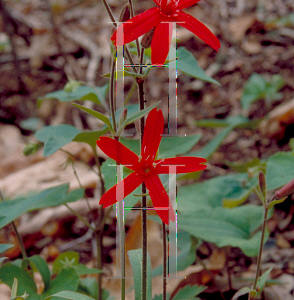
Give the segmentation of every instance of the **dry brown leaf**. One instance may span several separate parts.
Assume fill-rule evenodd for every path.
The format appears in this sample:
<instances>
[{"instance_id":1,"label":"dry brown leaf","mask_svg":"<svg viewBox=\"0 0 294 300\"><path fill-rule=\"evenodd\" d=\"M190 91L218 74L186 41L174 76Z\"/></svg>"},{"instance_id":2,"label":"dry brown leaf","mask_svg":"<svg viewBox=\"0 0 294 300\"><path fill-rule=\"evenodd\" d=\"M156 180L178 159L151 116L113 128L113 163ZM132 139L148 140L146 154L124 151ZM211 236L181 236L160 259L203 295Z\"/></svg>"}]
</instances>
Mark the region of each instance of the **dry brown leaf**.
<instances>
[{"instance_id":1,"label":"dry brown leaf","mask_svg":"<svg viewBox=\"0 0 294 300\"><path fill-rule=\"evenodd\" d=\"M268 117L261 122L259 126L261 133L269 137L270 138L275 138L279 140L283 138L285 133L286 127L291 124L294 123L294 99L293 99L288 102L282 104L278 106L269 113Z\"/></svg>"},{"instance_id":2,"label":"dry brown leaf","mask_svg":"<svg viewBox=\"0 0 294 300\"><path fill-rule=\"evenodd\" d=\"M256 18L255 14L247 14L234 19L229 22L228 28L232 38L235 42L240 42L244 37L247 30L253 25Z\"/></svg>"}]
</instances>

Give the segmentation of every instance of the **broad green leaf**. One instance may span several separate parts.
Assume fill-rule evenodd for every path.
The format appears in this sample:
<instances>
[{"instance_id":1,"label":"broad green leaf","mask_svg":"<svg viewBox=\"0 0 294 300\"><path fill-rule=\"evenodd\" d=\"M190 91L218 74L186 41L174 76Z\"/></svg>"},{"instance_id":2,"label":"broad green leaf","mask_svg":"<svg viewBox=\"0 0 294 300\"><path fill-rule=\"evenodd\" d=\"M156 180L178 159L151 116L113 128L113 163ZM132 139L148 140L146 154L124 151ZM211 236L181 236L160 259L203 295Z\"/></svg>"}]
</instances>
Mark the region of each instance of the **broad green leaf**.
<instances>
[{"instance_id":1,"label":"broad green leaf","mask_svg":"<svg viewBox=\"0 0 294 300\"><path fill-rule=\"evenodd\" d=\"M85 277L87 278L80 278L80 283L79 287L77 291L78 292L89 295L95 299L99 298L98 297L98 292L97 281L95 278L89 277ZM111 296L108 290L102 289L102 300L115 300L115 298Z\"/></svg>"},{"instance_id":2,"label":"broad green leaf","mask_svg":"<svg viewBox=\"0 0 294 300\"><path fill-rule=\"evenodd\" d=\"M26 292L31 296L35 294L37 294L37 289L36 285L33 280L25 271L18 267L9 263L7 263L0 268L0 281L12 288L13 282L14 282L14 278L17 278L18 282L18 287L17 294L20 295L24 294Z\"/></svg>"},{"instance_id":3,"label":"broad green leaf","mask_svg":"<svg viewBox=\"0 0 294 300\"><path fill-rule=\"evenodd\" d=\"M230 208L216 207L196 209L195 211L187 212L178 215L178 228L186 231L195 237L213 243L219 247L231 246L240 248L246 256L254 257L258 255L261 235L261 231L255 232L262 224L263 216L263 206L243 205L245 206ZM269 235L269 231L266 231L265 240L266 241ZM177 201L181 202L185 199L180 199Z\"/></svg>"},{"instance_id":4,"label":"broad green leaf","mask_svg":"<svg viewBox=\"0 0 294 300\"><path fill-rule=\"evenodd\" d=\"M73 126L65 124L49 126L44 127L36 132L35 136L39 141L44 142L44 147L43 156L46 157L53 154L58 150L73 140L77 134L81 132L80 130Z\"/></svg>"},{"instance_id":5,"label":"broad green leaf","mask_svg":"<svg viewBox=\"0 0 294 300\"><path fill-rule=\"evenodd\" d=\"M70 291L61 291L46 298L44 299L48 299L48 300L53 298L53 300L54 300L55 297L58 297L63 299L74 300L93 300L93 298L76 292Z\"/></svg>"},{"instance_id":6,"label":"broad green leaf","mask_svg":"<svg viewBox=\"0 0 294 300\"><path fill-rule=\"evenodd\" d=\"M185 186L180 188L178 192L178 210L181 212L197 211L201 207L212 207L225 206L232 207L240 204L246 200L250 193L252 193L255 186L257 186L257 178L255 177L249 178L248 173L241 173L237 174L230 174L209 179L203 182Z\"/></svg>"},{"instance_id":7,"label":"broad green leaf","mask_svg":"<svg viewBox=\"0 0 294 300\"><path fill-rule=\"evenodd\" d=\"M173 57L178 57L178 59L170 62L169 65L170 67L178 70L185 74L198 79L219 85L220 85L219 82L207 75L205 73L201 68L193 54L184 47L179 47L177 50L177 55L175 49L172 45L170 51L170 56Z\"/></svg>"},{"instance_id":8,"label":"broad green leaf","mask_svg":"<svg viewBox=\"0 0 294 300\"><path fill-rule=\"evenodd\" d=\"M134 250L131 250L127 252L132 268L134 284L135 292L135 300L141 300L142 298L142 249L138 249ZM152 298L152 285L151 268L151 264L148 252L147 255L147 300L151 300Z\"/></svg>"},{"instance_id":9,"label":"broad green leaf","mask_svg":"<svg viewBox=\"0 0 294 300\"><path fill-rule=\"evenodd\" d=\"M53 274L59 274L64 268L69 267L73 268L75 266L79 264L79 253L77 252L72 251L69 251L59 254L58 257L54 260L53 265ZM69 264L66 266L65 262Z\"/></svg>"},{"instance_id":10,"label":"broad green leaf","mask_svg":"<svg viewBox=\"0 0 294 300\"><path fill-rule=\"evenodd\" d=\"M49 287L51 277L49 268L48 267L47 263L42 257L38 255L34 255L34 256L28 258L29 261L34 264L34 265L39 272L42 277L44 284L44 290L46 291Z\"/></svg>"},{"instance_id":11,"label":"broad green leaf","mask_svg":"<svg viewBox=\"0 0 294 300\"><path fill-rule=\"evenodd\" d=\"M198 295L204 291L207 287L203 286L193 285L194 286L188 285L183 288L179 290L173 298L173 300L191 299L193 299Z\"/></svg>"},{"instance_id":12,"label":"broad green leaf","mask_svg":"<svg viewBox=\"0 0 294 300\"><path fill-rule=\"evenodd\" d=\"M73 268L68 268L66 269L62 269L58 275L51 281L49 289L42 294L44 297L48 297L62 291L76 291L78 287L79 283L79 277L76 272ZM54 298L56 299L52 298L55 300L59 297Z\"/></svg>"},{"instance_id":13,"label":"broad green leaf","mask_svg":"<svg viewBox=\"0 0 294 300\"><path fill-rule=\"evenodd\" d=\"M75 101L88 100L98 104L103 104L105 103L105 99L108 88L108 84L105 85L101 87L99 87L79 86L71 91L67 92L65 90L61 90L46 94L45 96L38 99L38 101L41 101L45 99L57 99L61 102L68 102Z\"/></svg>"},{"instance_id":14,"label":"broad green leaf","mask_svg":"<svg viewBox=\"0 0 294 300\"><path fill-rule=\"evenodd\" d=\"M85 107L74 103L72 103L73 105L82 110L93 116L98 119L105 123L110 129L112 132L113 130L113 128L110 121L108 117L107 117L101 113L99 113L99 112Z\"/></svg>"},{"instance_id":15,"label":"broad green leaf","mask_svg":"<svg viewBox=\"0 0 294 300\"><path fill-rule=\"evenodd\" d=\"M239 172L243 172L241 173L247 172L249 168L251 168L261 166L265 163L263 162L261 162L260 159L259 159L255 157L248 161L243 163L239 163L232 161L224 160L224 164L228 166L234 171Z\"/></svg>"},{"instance_id":16,"label":"broad green leaf","mask_svg":"<svg viewBox=\"0 0 294 300\"><path fill-rule=\"evenodd\" d=\"M59 205L70 202L74 202L82 198L85 190L81 189L75 190L67 194L66 195L69 185L70 184L64 184L59 186L50 188L33 195L26 198L20 198L13 200L9 200L0 202L0 210L3 216L0 216L0 229L26 212L35 210L47 207L51 207Z\"/></svg>"},{"instance_id":17,"label":"broad green leaf","mask_svg":"<svg viewBox=\"0 0 294 300\"><path fill-rule=\"evenodd\" d=\"M86 266L82 264L76 264L78 265L74 265L73 267L79 276L87 275L88 274L92 274L103 273L103 271L95 268L89 268Z\"/></svg>"},{"instance_id":18,"label":"broad green leaf","mask_svg":"<svg viewBox=\"0 0 294 300\"><path fill-rule=\"evenodd\" d=\"M132 114L128 117L127 118L124 123L124 127L130 124L135 122L137 120L141 118L145 115L149 113L152 109L158 105L159 105L160 101L159 101L145 109ZM128 114L129 116L129 113Z\"/></svg>"},{"instance_id":19,"label":"broad green leaf","mask_svg":"<svg viewBox=\"0 0 294 300\"><path fill-rule=\"evenodd\" d=\"M12 244L0 244L0 254L4 253L4 252L13 247L15 246Z\"/></svg>"},{"instance_id":20,"label":"broad green leaf","mask_svg":"<svg viewBox=\"0 0 294 300\"><path fill-rule=\"evenodd\" d=\"M43 127L43 121L40 119L36 117L32 117L24 120L20 122L20 127L22 127L24 129L35 132L36 131L41 127Z\"/></svg>"},{"instance_id":21,"label":"broad green leaf","mask_svg":"<svg viewBox=\"0 0 294 300\"><path fill-rule=\"evenodd\" d=\"M266 283L268 277L273 268L273 266L271 267L265 272L264 273L262 276L260 276L257 282L257 287L258 293L257 291L257 296L258 298L261 294L263 290Z\"/></svg>"},{"instance_id":22,"label":"broad green leaf","mask_svg":"<svg viewBox=\"0 0 294 300\"><path fill-rule=\"evenodd\" d=\"M186 268L194 263L196 259L196 251L198 247L199 247L201 243L197 242L197 240L189 235L188 233L182 231L178 233L178 246L182 245L182 247L181 251L177 253L177 256L174 256L170 255L169 258L169 263L171 266L176 265L178 269L173 271L180 271L186 269ZM163 274L163 267L164 266L160 265L152 271L152 277L158 276ZM182 236L184 236L184 240L180 240ZM169 274L171 274L171 270L170 269Z\"/></svg>"},{"instance_id":23,"label":"broad green leaf","mask_svg":"<svg viewBox=\"0 0 294 300\"><path fill-rule=\"evenodd\" d=\"M108 127L103 130L95 131L88 131L82 132L77 134L72 141L81 142L87 143L88 144L93 148L97 147L96 146L96 142L100 137L104 135L109 131Z\"/></svg>"},{"instance_id":24,"label":"broad green leaf","mask_svg":"<svg viewBox=\"0 0 294 300\"><path fill-rule=\"evenodd\" d=\"M268 81L262 76L255 73L250 76L244 87L243 92L241 99L241 104L243 109L247 110L252 103L260 99L265 99L269 101L281 99L281 95L277 93L285 84L283 78L279 75L274 75L270 81Z\"/></svg>"},{"instance_id":25,"label":"broad green leaf","mask_svg":"<svg viewBox=\"0 0 294 300\"><path fill-rule=\"evenodd\" d=\"M278 152L268 158L267 162L266 175L266 179L268 190L278 189L279 188L283 186L289 182L294 178L294 154L291 152Z\"/></svg>"},{"instance_id":26,"label":"broad green leaf","mask_svg":"<svg viewBox=\"0 0 294 300\"><path fill-rule=\"evenodd\" d=\"M196 135L184 136L179 136L163 137L160 144L159 148L159 152L158 159L172 157L174 157L178 155L187 153L200 139L201 135L197 134ZM129 148L139 156L140 150L139 140L134 140L122 138L121 137L120 142Z\"/></svg>"}]
</instances>

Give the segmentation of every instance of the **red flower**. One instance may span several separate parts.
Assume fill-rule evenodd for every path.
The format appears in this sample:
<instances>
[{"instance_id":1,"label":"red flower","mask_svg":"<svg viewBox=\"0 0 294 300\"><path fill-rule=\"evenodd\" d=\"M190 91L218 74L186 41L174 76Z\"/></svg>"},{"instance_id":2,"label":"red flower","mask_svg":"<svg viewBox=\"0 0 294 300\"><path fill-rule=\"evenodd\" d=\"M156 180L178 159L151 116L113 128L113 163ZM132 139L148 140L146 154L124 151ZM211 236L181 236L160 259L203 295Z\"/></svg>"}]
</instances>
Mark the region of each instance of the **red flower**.
<instances>
[{"instance_id":1,"label":"red flower","mask_svg":"<svg viewBox=\"0 0 294 300\"><path fill-rule=\"evenodd\" d=\"M155 160L161 139L161 134L163 133L164 121L162 111L155 108L147 116L142 146L141 156L139 157L133 152L119 142L108 137L101 137L97 142L98 147L107 155L119 163L134 171L130 175L108 190L100 199L100 204L107 207L121 200L128 195L144 182L149 192L152 202L157 213L164 223L169 224L169 219L174 222L175 220L175 214L171 205L166 191L157 174L182 173L186 173L198 171L205 169L206 165L200 164L206 162L205 158L191 157L186 157L168 158L159 160Z\"/></svg>"},{"instance_id":2,"label":"red flower","mask_svg":"<svg viewBox=\"0 0 294 300\"><path fill-rule=\"evenodd\" d=\"M167 57L171 43L172 35L168 32L170 31L169 22L176 22L193 33L217 51L220 47L220 43L216 36L202 23L190 15L182 12L183 9L193 5L201 0L153 0L159 7L152 8L134 17L127 22L123 24L123 30L120 28L112 35L111 40L114 41L115 45L122 45L131 42L155 27L155 29L151 45L151 58L152 64L156 64L163 65ZM118 41L117 39L117 31L124 32L123 40L120 36Z\"/></svg>"}]
</instances>

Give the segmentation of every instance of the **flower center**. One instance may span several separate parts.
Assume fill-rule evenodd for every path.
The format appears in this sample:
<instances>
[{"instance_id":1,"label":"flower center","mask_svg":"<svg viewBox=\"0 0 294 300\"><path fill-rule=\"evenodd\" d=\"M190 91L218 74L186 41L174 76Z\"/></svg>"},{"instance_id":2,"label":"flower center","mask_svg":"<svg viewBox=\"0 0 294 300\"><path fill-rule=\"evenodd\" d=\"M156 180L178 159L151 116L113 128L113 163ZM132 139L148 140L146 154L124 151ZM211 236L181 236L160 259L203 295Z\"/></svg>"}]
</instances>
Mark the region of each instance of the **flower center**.
<instances>
[{"instance_id":1,"label":"flower center","mask_svg":"<svg viewBox=\"0 0 294 300\"><path fill-rule=\"evenodd\" d=\"M144 171L145 174L149 173L151 171L149 167L147 167Z\"/></svg>"},{"instance_id":2,"label":"flower center","mask_svg":"<svg viewBox=\"0 0 294 300\"><path fill-rule=\"evenodd\" d=\"M167 16L171 16L171 15L175 14L178 5L178 1L172 0L163 0L160 5L161 12L165 15Z\"/></svg>"}]
</instances>

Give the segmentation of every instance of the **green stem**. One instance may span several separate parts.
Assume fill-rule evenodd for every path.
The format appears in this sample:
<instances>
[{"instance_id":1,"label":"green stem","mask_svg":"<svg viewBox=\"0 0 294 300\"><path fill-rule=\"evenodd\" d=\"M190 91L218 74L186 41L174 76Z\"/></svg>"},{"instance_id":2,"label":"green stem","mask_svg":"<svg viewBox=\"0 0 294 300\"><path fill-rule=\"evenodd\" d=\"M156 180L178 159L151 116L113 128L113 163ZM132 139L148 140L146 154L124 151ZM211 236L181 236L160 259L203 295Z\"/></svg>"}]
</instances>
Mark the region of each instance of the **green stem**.
<instances>
[{"instance_id":1,"label":"green stem","mask_svg":"<svg viewBox=\"0 0 294 300\"><path fill-rule=\"evenodd\" d=\"M13 220L11 223L17 238L20 248L23 258L26 259L28 256L27 255L23 241L21 238L16 226L15 222ZM0 189L0 202L4 201L4 198Z\"/></svg>"},{"instance_id":2,"label":"green stem","mask_svg":"<svg viewBox=\"0 0 294 300\"><path fill-rule=\"evenodd\" d=\"M263 250L263 246L264 240L265 232L267 221L268 207L266 202L264 209L264 217L262 227L262 232L260 245L257 264L257 269L254 283L253 288L255 290L257 286L257 282L260 275L261 263L261 259Z\"/></svg>"},{"instance_id":3,"label":"green stem","mask_svg":"<svg viewBox=\"0 0 294 300\"><path fill-rule=\"evenodd\" d=\"M76 178L81 189L83 189L83 187L76 171L76 169L74 165L74 163L72 163L72 166L74 174ZM92 211L92 209L91 209L88 197L86 195L84 196L88 207L90 214Z\"/></svg>"},{"instance_id":4,"label":"green stem","mask_svg":"<svg viewBox=\"0 0 294 300\"><path fill-rule=\"evenodd\" d=\"M163 295L162 299L165 300L167 299L166 290L166 286L167 282L166 278L167 276L167 257L166 252L167 254L166 243L166 227L164 222L162 222L162 231L163 249Z\"/></svg>"},{"instance_id":5,"label":"green stem","mask_svg":"<svg viewBox=\"0 0 294 300\"><path fill-rule=\"evenodd\" d=\"M92 226L83 216L74 210L66 203L64 205L80 220L89 228L94 232L95 232L95 228L93 227Z\"/></svg>"},{"instance_id":6,"label":"green stem","mask_svg":"<svg viewBox=\"0 0 294 300\"><path fill-rule=\"evenodd\" d=\"M98 173L94 170L92 166L87 163L79 158L68 151L62 148L59 149L59 150L65 153L74 158L74 159L83 163L91 169L94 173L98 175Z\"/></svg>"},{"instance_id":7,"label":"green stem","mask_svg":"<svg viewBox=\"0 0 294 300\"><path fill-rule=\"evenodd\" d=\"M115 87L114 86L115 78L114 73L115 75L115 67L116 63L114 57L112 56L111 70L110 77L110 89L109 93L110 99L110 107L111 115L113 123L113 128L115 133L116 131L116 127L115 112L115 108L114 91Z\"/></svg>"}]
</instances>

